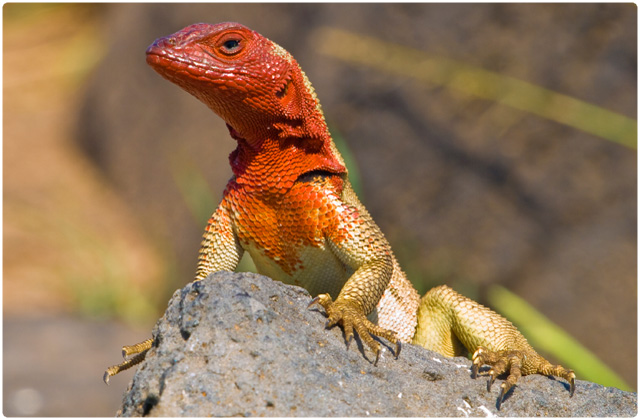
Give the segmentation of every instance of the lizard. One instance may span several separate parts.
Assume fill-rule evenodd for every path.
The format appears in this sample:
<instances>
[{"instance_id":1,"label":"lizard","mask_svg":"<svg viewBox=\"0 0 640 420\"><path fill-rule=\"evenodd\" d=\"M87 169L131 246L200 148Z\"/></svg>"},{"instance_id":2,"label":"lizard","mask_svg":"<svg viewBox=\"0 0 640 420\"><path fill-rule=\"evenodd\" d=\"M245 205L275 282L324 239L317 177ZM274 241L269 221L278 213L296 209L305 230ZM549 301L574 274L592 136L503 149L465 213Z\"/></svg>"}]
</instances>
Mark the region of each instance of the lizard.
<instances>
[{"instance_id":1,"label":"lizard","mask_svg":"<svg viewBox=\"0 0 640 420\"><path fill-rule=\"evenodd\" d=\"M233 174L225 189L221 202L207 223L200 248L195 280L202 280L210 273L223 270L234 271L245 251L250 255L259 273L284 282L304 287L315 297L309 305L320 304L328 318L326 327L343 326L347 347L355 333L375 354L375 366L382 350L380 338L395 345L394 354L398 356L403 342L419 345L448 357L472 355L472 377L477 377L481 366L489 365L487 387L488 392L498 376L506 374L497 401L498 410L506 394L523 375L536 374L559 376L569 383L570 397L575 393L575 371L551 363L537 353L513 324L499 314L443 285L434 287L421 298L399 265L387 240L353 190L345 163L331 137L317 96L308 78L291 54L274 42L241 24L226 22L213 25L204 23L191 25L169 36L157 39L146 51L146 62L158 73L197 98L223 119L238 147L228 156ZM123 346L124 362L106 369L104 380L141 362L153 344L152 338L132 346Z\"/></svg>"}]
</instances>

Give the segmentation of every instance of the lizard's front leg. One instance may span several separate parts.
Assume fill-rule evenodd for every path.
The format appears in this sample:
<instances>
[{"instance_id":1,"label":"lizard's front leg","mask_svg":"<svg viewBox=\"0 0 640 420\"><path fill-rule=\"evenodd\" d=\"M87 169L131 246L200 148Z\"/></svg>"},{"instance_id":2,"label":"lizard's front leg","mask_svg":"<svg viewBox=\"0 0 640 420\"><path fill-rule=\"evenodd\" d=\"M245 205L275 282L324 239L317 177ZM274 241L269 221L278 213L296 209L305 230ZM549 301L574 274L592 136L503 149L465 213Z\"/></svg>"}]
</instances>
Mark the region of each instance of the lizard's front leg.
<instances>
[{"instance_id":1,"label":"lizard's front leg","mask_svg":"<svg viewBox=\"0 0 640 420\"><path fill-rule=\"evenodd\" d=\"M234 271L244 251L233 230L233 225L229 216L228 205L224 199L207 223L201 246L195 280L201 280L211 273L224 270ZM125 360L119 364L107 368L103 377L104 382L108 384L110 377L141 363L145 358L148 351L153 345L153 339L150 338L131 346L122 346L122 353Z\"/></svg>"},{"instance_id":2,"label":"lizard's front leg","mask_svg":"<svg viewBox=\"0 0 640 420\"><path fill-rule=\"evenodd\" d=\"M384 290L380 291L370 288L371 283L377 283L384 284L389 282L385 280L388 262L384 261L374 261L363 266L350 278L335 301L327 294L322 294L316 297L309 305L316 303L322 305L328 315L327 328L340 324L343 328L348 346L353 338L354 329L360 338L376 355L374 365L377 365L381 348L380 343L374 339L372 335L387 339L396 345L395 355L398 356L400 351L400 343L395 332L381 327L372 323L367 316L374 308Z\"/></svg>"},{"instance_id":3,"label":"lizard's front leg","mask_svg":"<svg viewBox=\"0 0 640 420\"><path fill-rule=\"evenodd\" d=\"M381 349L380 343L371 336L377 336L388 340L396 345L396 357L400 352L400 344L396 332L376 325L367 319L367 315L373 311L390 283L396 266L390 246L382 233L364 207L358 200L347 181L343 195L343 200L337 213L341 216L325 233L329 250L346 266L352 268L354 272L346 281L335 301L327 294L321 294L310 303L320 303L324 308L328 317L327 327L339 324L344 328L347 344L352 340L354 330L362 340L376 355L375 364L377 363Z\"/></svg>"}]
</instances>

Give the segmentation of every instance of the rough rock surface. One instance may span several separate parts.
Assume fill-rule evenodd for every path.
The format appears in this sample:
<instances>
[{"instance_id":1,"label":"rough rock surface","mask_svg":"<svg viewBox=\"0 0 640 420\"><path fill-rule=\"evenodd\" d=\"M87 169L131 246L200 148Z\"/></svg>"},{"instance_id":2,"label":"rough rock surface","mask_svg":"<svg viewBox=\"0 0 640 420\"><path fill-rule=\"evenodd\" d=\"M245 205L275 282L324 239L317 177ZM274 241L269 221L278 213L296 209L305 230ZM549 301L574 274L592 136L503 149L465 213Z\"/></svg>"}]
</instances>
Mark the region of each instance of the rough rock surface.
<instances>
[{"instance_id":1,"label":"rough rock surface","mask_svg":"<svg viewBox=\"0 0 640 420\"><path fill-rule=\"evenodd\" d=\"M555 380L536 375L524 377L503 403L499 412L496 407L498 386L487 392L485 379L471 379L470 361L464 358L450 359L416 346L404 345L400 357L395 359L389 349L383 353L377 367L372 364L372 355L368 350L363 357L361 342L355 340L347 351L341 328L325 329L325 316L320 310L306 309L311 297L304 289L276 282L264 276L221 272L176 291L163 318L158 322L154 331L158 344L150 350L145 362L139 367L127 392L119 415L126 416L485 416L635 416L637 412L637 394L578 380L574 397L569 399L568 386L563 380Z\"/></svg>"}]
</instances>

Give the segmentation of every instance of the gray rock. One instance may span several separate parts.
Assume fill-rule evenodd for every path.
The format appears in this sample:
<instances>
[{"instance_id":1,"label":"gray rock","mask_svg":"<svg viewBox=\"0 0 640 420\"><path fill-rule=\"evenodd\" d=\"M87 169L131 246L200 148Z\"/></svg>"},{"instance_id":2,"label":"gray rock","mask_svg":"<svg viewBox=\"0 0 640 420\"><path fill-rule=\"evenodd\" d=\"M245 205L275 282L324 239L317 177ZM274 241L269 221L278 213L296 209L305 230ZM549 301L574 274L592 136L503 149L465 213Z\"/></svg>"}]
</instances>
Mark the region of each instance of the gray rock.
<instances>
[{"instance_id":1,"label":"gray rock","mask_svg":"<svg viewBox=\"0 0 640 420\"><path fill-rule=\"evenodd\" d=\"M326 320L321 310L306 309L311 297L303 288L286 285L256 274L219 272L175 292L164 315L153 330L157 343L140 366L127 392L119 415L129 416L490 416L636 416L638 395L577 380L575 396L570 399L566 382L535 375L524 377L508 395L499 412L496 407L499 386L487 392L485 378L471 379L470 360L463 358L449 358L413 345L404 345L400 357L396 360L389 347L384 351L377 366L372 363L373 355L356 339L347 350L341 328L324 329Z\"/></svg>"}]
</instances>

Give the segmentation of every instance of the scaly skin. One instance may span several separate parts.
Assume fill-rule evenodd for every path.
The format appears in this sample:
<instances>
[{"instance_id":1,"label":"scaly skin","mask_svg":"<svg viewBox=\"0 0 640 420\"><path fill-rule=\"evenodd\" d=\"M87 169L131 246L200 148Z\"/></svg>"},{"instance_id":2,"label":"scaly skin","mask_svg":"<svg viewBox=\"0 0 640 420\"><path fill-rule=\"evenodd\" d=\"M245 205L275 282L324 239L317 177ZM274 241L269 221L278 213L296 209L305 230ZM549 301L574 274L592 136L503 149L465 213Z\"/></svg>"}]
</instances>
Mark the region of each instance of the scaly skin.
<instances>
[{"instance_id":1,"label":"scaly skin","mask_svg":"<svg viewBox=\"0 0 640 420\"><path fill-rule=\"evenodd\" d=\"M473 352L473 374L483 364L491 365L489 387L497 375L509 372L507 380L503 382L498 404L520 376L535 373L560 376L569 381L572 396L575 376L572 371L551 364L537 354L512 324L494 312L444 286L434 288L421 299L399 266L386 239L352 189L344 162L330 136L316 95L306 76L291 55L275 43L239 24L223 23L217 25L195 24L167 37L156 40L147 50L147 61L159 74L198 98L224 120L238 145L230 157L233 176L226 187L221 203L208 222L200 251L196 280L204 279L209 273L221 270L234 270L245 251L249 252L259 272L287 283L305 287L326 310L329 325L342 324L348 342L354 331L376 353L376 363L382 346L372 336L384 338L397 345L398 355L400 342L412 342L451 357ZM128 355L147 351L153 343L148 340L144 344L123 348ZM136 363L128 360L106 371L105 379ZM377 325L368 319L368 315L377 320Z\"/></svg>"}]
</instances>

